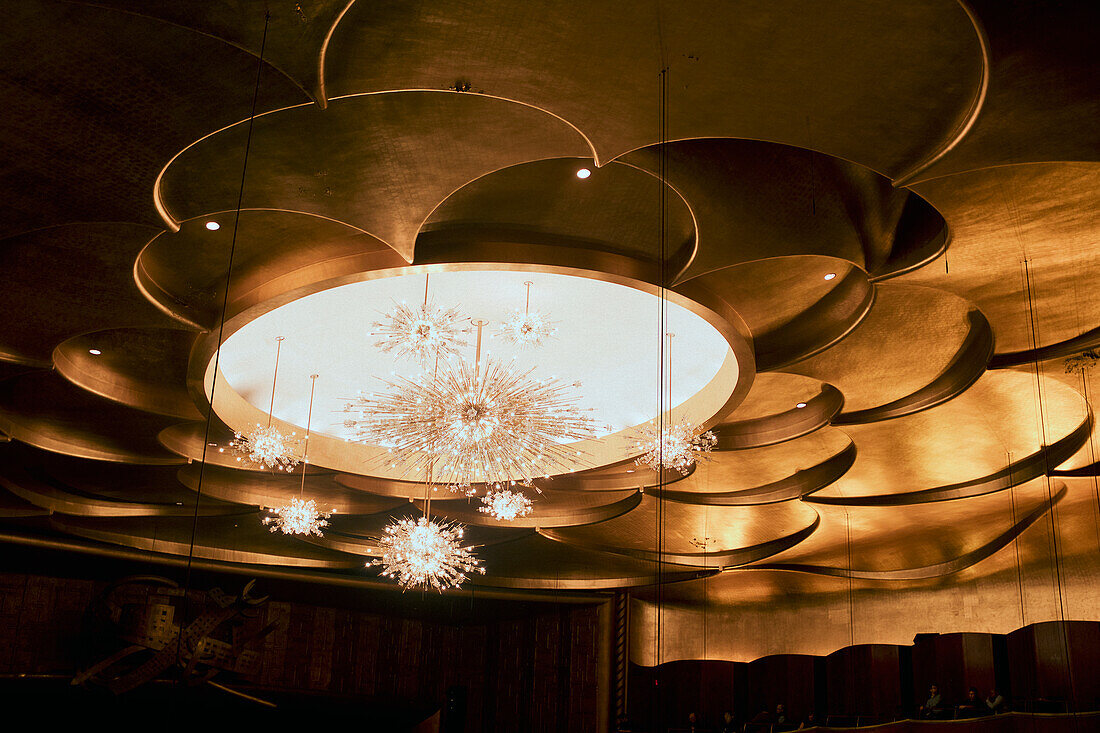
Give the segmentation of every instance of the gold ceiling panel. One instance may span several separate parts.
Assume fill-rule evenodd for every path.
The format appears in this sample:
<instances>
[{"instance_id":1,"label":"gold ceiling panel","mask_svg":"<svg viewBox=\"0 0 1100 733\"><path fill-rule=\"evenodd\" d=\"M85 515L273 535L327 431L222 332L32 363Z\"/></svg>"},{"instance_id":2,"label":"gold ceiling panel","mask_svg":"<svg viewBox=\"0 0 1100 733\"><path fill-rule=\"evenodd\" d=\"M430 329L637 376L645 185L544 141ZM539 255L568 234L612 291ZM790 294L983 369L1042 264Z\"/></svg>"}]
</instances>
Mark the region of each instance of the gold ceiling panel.
<instances>
[{"instance_id":1,"label":"gold ceiling panel","mask_svg":"<svg viewBox=\"0 0 1100 733\"><path fill-rule=\"evenodd\" d=\"M0 170L4 170L5 208L0 223L0 237L76 222L133 222L158 227L164 225L151 203L150 193L162 167L175 153L203 135L249 116L257 72L257 58L223 41L148 17L70 2L27 0L6 7L0 35L4 84L0 88L0 140ZM256 108L263 111L305 101L304 93L284 76L268 69L263 78ZM263 8L254 9L262 25ZM102 249L103 256L115 255L110 249ZM163 7L186 4L157 3Z\"/></svg>"},{"instance_id":2,"label":"gold ceiling panel","mask_svg":"<svg viewBox=\"0 0 1100 733\"><path fill-rule=\"evenodd\" d=\"M332 474L308 473L303 490L300 467L293 475L271 471L242 471L209 464L203 469L199 463L192 463L178 470L178 480L193 491L198 491L201 476L201 494L222 500L269 508L286 505L293 498L301 495L315 500L319 508L342 514L371 514L392 509L407 504L405 500L399 498L378 496L348 489L336 482Z\"/></svg>"},{"instance_id":3,"label":"gold ceiling panel","mask_svg":"<svg viewBox=\"0 0 1100 733\"><path fill-rule=\"evenodd\" d=\"M326 218L294 212L265 210L244 210L237 223L234 211L209 212L199 218L181 222L179 232L163 231L143 249L134 267L134 276L142 289L160 308L179 320L208 330L216 325L221 314L230 249L233 248L233 274L228 308L231 313L322 280L407 264L383 242L354 228ZM205 224L212 221L221 227L214 232Z\"/></svg>"},{"instance_id":4,"label":"gold ceiling panel","mask_svg":"<svg viewBox=\"0 0 1100 733\"><path fill-rule=\"evenodd\" d=\"M893 186L889 179L862 166L802 149L750 140L698 139L670 143L666 148L665 173L668 181L691 205L697 224L697 253L679 279L688 279L730 266L779 256L820 255L846 260L876 277L886 277L929 261L941 252L946 242L942 217L916 194ZM655 173L662 169L661 147L651 147L634 151L623 160Z\"/></svg>"},{"instance_id":5,"label":"gold ceiling panel","mask_svg":"<svg viewBox=\"0 0 1100 733\"><path fill-rule=\"evenodd\" d=\"M717 450L728 450L754 448L790 440L812 432L828 424L840 410L844 401L840 392L830 385L799 375L776 373L764 373L756 376L744 401L720 424L711 428L718 440Z\"/></svg>"},{"instance_id":6,"label":"gold ceiling panel","mask_svg":"<svg viewBox=\"0 0 1100 733\"><path fill-rule=\"evenodd\" d=\"M985 169L927 181L913 187L943 213L953 233L947 268L931 266L905 276L906 281L941 288L967 298L981 309L994 329L998 352L1017 352L1065 341L1096 327L1100 320L1100 291L1081 285L1100 276L1094 245L1100 236L1100 163L1037 163ZM1038 320L1037 334L1031 330L1024 260L1028 261L1035 316Z\"/></svg>"},{"instance_id":7,"label":"gold ceiling panel","mask_svg":"<svg viewBox=\"0 0 1100 733\"><path fill-rule=\"evenodd\" d=\"M158 19L194 30L199 34L212 36L258 57L262 43L265 62L288 77L321 105L325 104L323 77L324 53L332 29L353 0L312 0L308 3L292 3L270 6L259 6L248 0L233 0L197 4L183 3L150 3L143 0L91 0L90 4L109 7ZM271 19L265 33L265 10Z\"/></svg>"},{"instance_id":8,"label":"gold ceiling panel","mask_svg":"<svg viewBox=\"0 0 1100 733\"><path fill-rule=\"evenodd\" d=\"M912 180L923 180L975 169L1030 162L1096 160L1100 146L1100 131L1087 121L1100 117L1100 83L1097 76L1095 55L1091 50L1094 30L1100 22L1100 10L1094 2L1060 3L1056 9L1044 3L996 2L968 3L987 37L989 51L988 90L972 128L939 162L913 175Z\"/></svg>"},{"instance_id":9,"label":"gold ceiling panel","mask_svg":"<svg viewBox=\"0 0 1100 733\"><path fill-rule=\"evenodd\" d=\"M194 534L192 517L93 518L53 517L50 522L56 529L81 537L157 553L187 556L193 549L194 557L238 563L351 570L362 566L362 562L356 557L323 549L287 536L271 533L256 513L221 517L199 518Z\"/></svg>"},{"instance_id":10,"label":"gold ceiling panel","mask_svg":"<svg viewBox=\"0 0 1100 733\"><path fill-rule=\"evenodd\" d=\"M166 419L114 403L90 394L50 372L34 372L12 378L0 384L0 429L14 439L41 449L78 457L117 462L150 465L182 464L183 459L165 450L154 437L167 425Z\"/></svg>"},{"instance_id":11,"label":"gold ceiling panel","mask_svg":"<svg viewBox=\"0 0 1100 733\"><path fill-rule=\"evenodd\" d=\"M48 516L50 511L7 492L0 492L0 518L9 519L22 519L36 517Z\"/></svg>"},{"instance_id":12,"label":"gold ceiling panel","mask_svg":"<svg viewBox=\"0 0 1100 733\"><path fill-rule=\"evenodd\" d=\"M437 205L463 184L495 170L537 159L588 155L588 147L574 129L537 109L490 97L443 91L407 91L333 99L324 111L315 105L296 106L256 118L252 136L243 207L301 211L337 220L380 238L411 262L418 230ZM239 151L243 150L250 129L247 120L209 136L184 149L167 165L155 195L172 223L231 208L237 202L241 179Z\"/></svg>"},{"instance_id":13,"label":"gold ceiling panel","mask_svg":"<svg viewBox=\"0 0 1100 733\"><path fill-rule=\"evenodd\" d=\"M993 351L993 334L981 313L964 300L939 290L891 283L876 284L875 302L867 315L849 335L830 349L790 366L785 370L821 380L839 389L844 398L844 410L838 418L844 422L862 422L896 416L928 407L951 398L971 385L983 372Z\"/></svg>"},{"instance_id":14,"label":"gold ceiling panel","mask_svg":"<svg viewBox=\"0 0 1100 733\"><path fill-rule=\"evenodd\" d=\"M636 509L614 519L585 526L539 530L544 536L579 547L621 554L645 560L661 559L676 564L715 568L749 563L769 556L802 540L813 532L817 524L817 514L812 508L799 502L787 502L755 506L708 506L662 501L647 495ZM659 518L662 529L659 544L657 531Z\"/></svg>"},{"instance_id":15,"label":"gold ceiling panel","mask_svg":"<svg viewBox=\"0 0 1100 733\"><path fill-rule=\"evenodd\" d=\"M424 250L440 239L482 239L487 241L510 240L564 244L612 252L649 261L658 259L658 238L654 236L660 225L661 187L654 174L615 162L596 169L589 158L566 158L527 163L500 170L473 181L452 194L429 216L422 229L418 259L431 255ZM695 248L695 222L689 206L671 187L667 196L666 224L670 249L687 260ZM586 166L592 174L585 180L578 179L577 172Z\"/></svg>"},{"instance_id":16,"label":"gold ceiling panel","mask_svg":"<svg viewBox=\"0 0 1100 733\"><path fill-rule=\"evenodd\" d=\"M521 487L512 487L512 491L523 491L532 502L532 511L528 515L504 522L496 519L480 511L482 505L479 498L463 499L433 498L431 510L466 524L501 528L516 527L532 528L574 526L607 520L632 510L641 502L642 494L639 490L587 492L575 491L557 491L548 488L539 492ZM417 501L418 506L423 506L423 501Z\"/></svg>"},{"instance_id":17,"label":"gold ceiling panel","mask_svg":"<svg viewBox=\"0 0 1100 733\"><path fill-rule=\"evenodd\" d=\"M171 321L156 310L135 287L132 275L133 260L146 242L155 235L156 229L131 224L95 223L52 227L0 240L0 271L4 273L5 285L0 290L0 312L7 314L0 337L0 361L9 360L49 368L54 347L68 338L93 331L123 327L153 327L171 325Z\"/></svg>"},{"instance_id":18,"label":"gold ceiling panel","mask_svg":"<svg viewBox=\"0 0 1100 733\"><path fill-rule=\"evenodd\" d=\"M846 501L884 497L902 501L905 494L955 486L963 482L977 482L971 489L978 493L991 490L979 484L1007 468L1010 453L1014 463L1032 457L1042 465L1041 441L1034 376L1012 371L994 371L985 373L971 388L950 401L926 410L887 421L843 427L857 446L857 457L851 469L834 484L813 495L812 500ZM1087 438L1091 426L1088 406L1077 392L1049 378L1043 384L1046 443L1049 447L1063 440L1077 444L1068 446L1070 456ZM950 495L965 493L965 486Z\"/></svg>"},{"instance_id":19,"label":"gold ceiling panel","mask_svg":"<svg viewBox=\"0 0 1100 733\"><path fill-rule=\"evenodd\" d=\"M126 328L87 333L67 340L56 347L52 356L57 372L74 384L90 392L123 404L150 412L183 419L198 419L202 416L189 397L186 387L186 371L188 355L196 333L174 329L144 329Z\"/></svg>"},{"instance_id":20,"label":"gold ceiling panel","mask_svg":"<svg viewBox=\"0 0 1100 733\"><path fill-rule=\"evenodd\" d=\"M603 162L658 141L657 110L659 70L669 66L668 138L734 137L777 141L816 149L890 172L922 158L967 115L980 83L983 62L977 35L963 8L950 0L925 0L898 5L852 0L810 6L795 13L766 0L733 4L690 1L632 7L628 14L613 0L534 6L499 0L479 4L475 13L466 2L435 2L430 10L399 4L356 2L337 26L326 56L327 89L334 95L390 89L441 88L466 82L472 92L497 95L537 106L570 121L589 137Z\"/></svg>"}]
</instances>

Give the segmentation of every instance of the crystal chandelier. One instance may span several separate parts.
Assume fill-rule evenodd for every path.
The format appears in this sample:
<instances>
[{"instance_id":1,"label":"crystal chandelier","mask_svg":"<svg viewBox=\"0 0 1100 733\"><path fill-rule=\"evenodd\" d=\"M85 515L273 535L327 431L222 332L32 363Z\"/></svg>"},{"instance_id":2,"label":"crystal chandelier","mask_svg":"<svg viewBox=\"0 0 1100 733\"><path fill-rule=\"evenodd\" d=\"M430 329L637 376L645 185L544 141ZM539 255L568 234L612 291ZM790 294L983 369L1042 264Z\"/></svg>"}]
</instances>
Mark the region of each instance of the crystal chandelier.
<instances>
[{"instance_id":1,"label":"crystal chandelier","mask_svg":"<svg viewBox=\"0 0 1100 733\"><path fill-rule=\"evenodd\" d=\"M461 335L468 332L466 318L455 308L441 309L428 302L428 278L426 274L424 300L418 307L411 308L405 304L397 304L392 312L384 315L384 320L372 323L375 330L372 334L381 338L374 345L387 353L396 352L397 357L410 357L423 364L427 364L437 359L447 359L458 354L458 347L466 346L467 342L461 339Z\"/></svg>"},{"instance_id":2,"label":"crystal chandelier","mask_svg":"<svg viewBox=\"0 0 1100 733\"><path fill-rule=\"evenodd\" d=\"M462 545L464 530L460 524L434 521L425 516L415 521L408 518L399 519L386 527L379 543L382 552L381 559L371 562L368 566L381 566L383 576L397 579L404 589L416 588L433 589L440 592L459 585L467 580L467 574L474 572L484 574L484 569L472 551L472 547Z\"/></svg>"},{"instance_id":3,"label":"crystal chandelier","mask_svg":"<svg viewBox=\"0 0 1100 733\"><path fill-rule=\"evenodd\" d=\"M345 405L345 411L357 414L344 424L356 430L355 440L389 447L386 457L391 467L402 467L405 475L432 472L440 483L459 487L479 483L529 482L533 479L574 468L581 454L564 443L595 437L595 420L576 404L579 397L572 392L580 383L567 384L554 379L539 380L531 376L533 369L521 370L512 362L480 361L481 331L486 322L478 320L478 358L472 366L467 361L439 365L433 374L385 382L388 392L360 396Z\"/></svg>"},{"instance_id":4,"label":"crystal chandelier","mask_svg":"<svg viewBox=\"0 0 1100 733\"><path fill-rule=\"evenodd\" d=\"M487 514L500 521L510 521L520 517L527 516L532 510L532 502L523 492L506 489L499 489L488 492L482 499L482 504L479 508L479 512Z\"/></svg>"},{"instance_id":5,"label":"crystal chandelier","mask_svg":"<svg viewBox=\"0 0 1100 733\"><path fill-rule=\"evenodd\" d=\"M263 520L273 533L279 531L289 535L298 534L323 536L322 528L329 525L327 520L333 512L320 511L313 499L305 499L303 495L305 486L308 444L311 424L312 410L317 374L312 374L311 379L311 389L302 464L302 477L299 497L293 497L288 504L272 508L272 515Z\"/></svg>"},{"instance_id":6,"label":"crystal chandelier","mask_svg":"<svg viewBox=\"0 0 1100 733\"><path fill-rule=\"evenodd\" d=\"M304 499L300 497L292 497L289 503L272 509L273 515L263 519L264 524L269 526L270 532L280 532L290 535L300 534L322 536L322 528L328 526L327 519L331 516L331 512L319 510L314 499Z\"/></svg>"},{"instance_id":7,"label":"crystal chandelier","mask_svg":"<svg viewBox=\"0 0 1100 733\"><path fill-rule=\"evenodd\" d=\"M525 281L526 291L526 301L525 308L521 311L517 309L500 327L498 334L506 340L521 347L527 347L536 348L542 344L543 340L552 336L556 332L556 328L540 312L529 310L531 281Z\"/></svg>"},{"instance_id":8,"label":"crystal chandelier","mask_svg":"<svg viewBox=\"0 0 1100 733\"><path fill-rule=\"evenodd\" d=\"M692 465L698 460L704 458L717 446L718 440L715 434L711 431L700 432L697 427L685 419L665 426L659 426L652 422L640 428L634 448L642 454L635 461L636 465L646 466L654 470L674 469L686 476Z\"/></svg>"},{"instance_id":9,"label":"crystal chandelier","mask_svg":"<svg viewBox=\"0 0 1100 733\"><path fill-rule=\"evenodd\" d=\"M228 444L237 455L236 460L272 470L292 471L300 461L297 454L301 444L294 431L287 435L271 424L281 347L284 337L280 336L276 338L277 348L267 426L257 423L254 430L247 432L235 432L234 439Z\"/></svg>"}]
</instances>

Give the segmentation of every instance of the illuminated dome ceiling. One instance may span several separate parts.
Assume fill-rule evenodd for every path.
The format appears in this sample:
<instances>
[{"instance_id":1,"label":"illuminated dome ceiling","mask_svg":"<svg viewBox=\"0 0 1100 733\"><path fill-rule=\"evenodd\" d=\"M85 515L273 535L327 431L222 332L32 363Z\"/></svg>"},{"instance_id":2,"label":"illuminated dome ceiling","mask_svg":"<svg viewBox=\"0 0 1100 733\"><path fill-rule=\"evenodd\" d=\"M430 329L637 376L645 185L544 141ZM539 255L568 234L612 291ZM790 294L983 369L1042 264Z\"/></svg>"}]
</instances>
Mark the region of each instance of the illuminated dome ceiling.
<instances>
[{"instance_id":1,"label":"illuminated dome ceiling","mask_svg":"<svg viewBox=\"0 0 1100 733\"><path fill-rule=\"evenodd\" d=\"M531 515L502 523L449 494L432 502L432 513L465 523L487 571L469 583L512 588L605 589L676 580L666 599L693 603L697 577L710 576L719 598L761 598L832 575L886 583L1001 571L1004 547L1052 507L1089 512L1092 359L1077 356L1100 345L1099 146L1100 76L1083 53L1095 8L1049 14L994 2L831 2L799 10L768 2L666 4L662 13L605 2L548 4L508 2L408 4L337 0L273 7L266 37L262 3L25 2L8 9L4 30L2 270L0 344L0 513L9 532L76 538L164 553L202 558L370 578L383 526L422 509L423 484L371 465L368 447L346 443L342 401L411 366L373 347L372 324L397 301L418 302L428 272L434 302L495 323L523 303L524 281L559 330L539 351L517 353L517 362L580 384L583 400L615 434L656 416L658 345L673 330L673 400L718 437L715 452L686 475L642 470L628 439L603 432L588 464L544 483ZM260 513L299 494L301 477L244 467L218 448L269 409L274 336L286 337L273 419L302 428L312 373L319 374L305 493L335 510L324 536L300 539L268 533ZM659 69L668 68L667 141L661 154ZM660 284L671 302L669 323L658 321Z\"/></svg>"}]
</instances>

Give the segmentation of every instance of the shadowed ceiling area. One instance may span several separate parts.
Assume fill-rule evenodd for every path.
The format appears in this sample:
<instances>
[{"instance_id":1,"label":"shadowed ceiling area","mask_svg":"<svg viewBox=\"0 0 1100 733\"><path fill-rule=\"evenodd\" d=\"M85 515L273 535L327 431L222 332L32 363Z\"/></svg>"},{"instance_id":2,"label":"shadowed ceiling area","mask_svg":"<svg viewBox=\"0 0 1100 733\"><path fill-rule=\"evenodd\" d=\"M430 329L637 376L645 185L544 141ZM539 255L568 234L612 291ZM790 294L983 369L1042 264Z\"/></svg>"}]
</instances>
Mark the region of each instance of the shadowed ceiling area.
<instances>
[{"instance_id":1,"label":"shadowed ceiling area","mask_svg":"<svg viewBox=\"0 0 1100 733\"><path fill-rule=\"evenodd\" d=\"M392 521L429 515L463 524L484 569L466 585L523 592L634 590L643 617L664 597L689 619L693 609L763 608L777 596L829 605L853 581L869 594L977 582L1046 561L1038 531L1049 520L1055 551L1100 584L1100 501L1093 398L1100 341L1100 74L1084 30L1100 23L1098 6L929 0L906 2L658 2L627 8L622 2L323 0L295 3L26 0L6 9L0 67L0 522L7 533L140 551L167 561L185 557L381 585L379 541ZM485 349L498 359L597 389L605 423L574 464L521 483L534 503L530 514L508 522L477 511L493 482L474 481L461 492L382 466L387 444L358 453L346 405L385 382L441 370L438 363L396 367L375 345L379 320L403 300L417 306L437 273L436 306L466 310L464 359L475 359L472 319L488 318ZM683 470L648 468L630 431L658 413L669 391L676 397L667 422L682 414L715 437L713 450ZM236 461L231 442L262 420L302 435L315 430L314 455L289 473ZM294 497L312 498L332 515L322 537L270 533L262 520ZM547 347L514 357L493 330L529 305L554 323ZM712 338L705 346L668 318L681 312ZM697 642L688 634L661 654L690 658ZM731 660L771 651L749 644L721 649ZM285 371L272 376L278 334ZM817 647L801 637L788 652ZM1057 542L1060 526L1080 541Z\"/></svg>"}]
</instances>

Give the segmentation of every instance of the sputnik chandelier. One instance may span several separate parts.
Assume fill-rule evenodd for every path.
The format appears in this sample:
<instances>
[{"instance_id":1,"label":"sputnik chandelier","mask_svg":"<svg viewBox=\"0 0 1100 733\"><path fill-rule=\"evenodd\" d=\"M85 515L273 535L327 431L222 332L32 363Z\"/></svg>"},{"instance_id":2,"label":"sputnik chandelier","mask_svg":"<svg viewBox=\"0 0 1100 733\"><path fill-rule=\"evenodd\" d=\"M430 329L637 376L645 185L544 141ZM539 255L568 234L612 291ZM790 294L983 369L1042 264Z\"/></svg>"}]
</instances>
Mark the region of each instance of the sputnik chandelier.
<instances>
[{"instance_id":1,"label":"sputnik chandelier","mask_svg":"<svg viewBox=\"0 0 1100 733\"><path fill-rule=\"evenodd\" d=\"M482 506L477 510L500 521L509 521L526 516L532 511L533 505L531 501L523 492L502 488L498 488L488 492L482 499Z\"/></svg>"},{"instance_id":2,"label":"sputnik chandelier","mask_svg":"<svg viewBox=\"0 0 1100 733\"><path fill-rule=\"evenodd\" d=\"M381 558L367 565L382 567L382 575L396 580L406 590L415 588L432 589L440 592L461 585L467 578L469 573L486 573L473 551L473 547L463 545L464 528L456 522L433 521L428 516L426 503L426 514L417 520L402 518L385 527L383 535L379 540Z\"/></svg>"},{"instance_id":3,"label":"sputnik chandelier","mask_svg":"<svg viewBox=\"0 0 1100 733\"><path fill-rule=\"evenodd\" d=\"M268 525L271 532L281 532L290 535L300 534L322 536L322 529L329 525L327 520L332 513L319 510L314 499L304 499L304 492L308 459L308 446L317 373L311 377L311 387L309 407L303 452L301 489L298 497L292 497L288 504L272 508L272 515L263 519L264 524Z\"/></svg>"},{"instance_id":4,"label":"sputnik chandelier","mask_svg":"<svg viewBox=\"0 0 1100 733\"><path fill-rule=\"evenodd\" d=\"M236 460L265 468L290 472L300 461L297 455L300 445L296 432L285 434L272 424L272 418L281 347L284 337L280 336L276 338L277 345L270 406L266 425L257 423L252 431L245 432L237 431L229 445L236 454Z\"/></svg>"},{"instance_id":5,"label":"sputnik chandelier","mask_svg":"<svg viewBox=\"0 0 1100 733\"><path fill-rule=\"evenodd\" d=\"M403 303L396 305L392 312L385 314L383 320L372 323L375 330L372 335L381 337L374 345L387 353L395 352L398 358L410 357L423 364L428 364L436 360L445 360L458 354L458 348L468 344L460 337L470 330L465 323L468 319L455 308L440 309L428 301L428 275L425 275L425 286L423 302L414 309Z\"/></svg>"},{"instance_id":6,"label":"sputnik chandelier","mask_svg":"<svg viewBox=\"0 0 1100 733\"><path fill-rule=\"evenodd\" d=\"M507 341L520 347L538 348L545 338L552 337L556 330L553 324L537 311L530 311L530 295L531 281L525 281L526 293L525 308L521 311L517 309L499 328L498 334Z\"/></svg>"},{"instance_id":7,"label":"sputnik chandelier","mask_svg":"<svg viewBox=\"0 0 1100 733\"><path fill-rule=\"evenodd\" d=\"M702 431L688 419L682 417L675 421L654 420L639 428L634 441L634 448L641 454L635 461L636 465L648 467L656 471L675 469L682 475L687 475L697 460L704 459L718 444L717 436L711 431ZM668 341L668 398L671 403L672 367L672 340L676 334L670 332L666 334ZM671 407L667 410L661 405L661 410L671 415Z\"/></svg>"},{"instance_id":8,"label":"sputnik chandelier","mask_svg":"<svg viewBox=\"0 0 1100 733\"><path fill-rule=\"evenodd\" d=\"M564 444L594 437L597 429L588 409L579 407L573 390L580 384L531 377L533 369L520 370L514 363L481 359L481 337L486 321L477 321L477 356L473 365L464 360L436 365L434 375L383 381L389 391L361 396L344 407L357 416L344 424L357 430L355 441L388 446L387 459L391 467L402 467L404 476L431 472L441 484L462 488L475 483L530 483L533 479L572 469L579 462L580 452Z\"/></svg>"}]
</instances>

